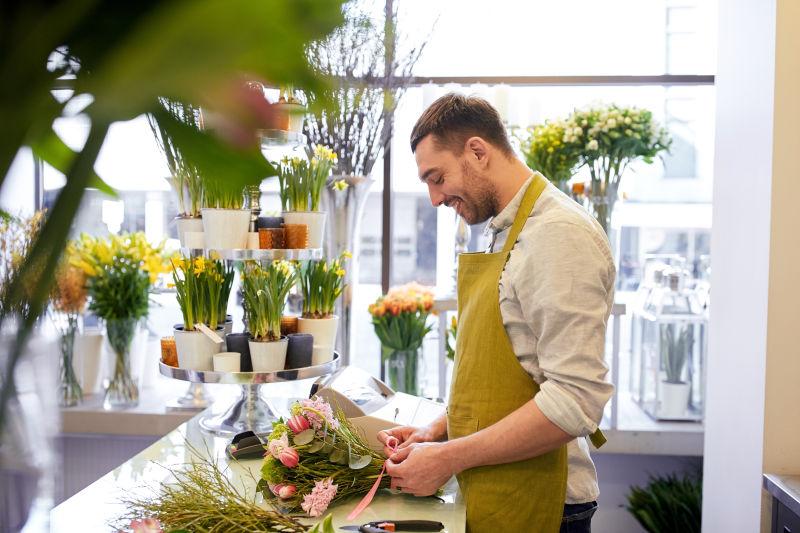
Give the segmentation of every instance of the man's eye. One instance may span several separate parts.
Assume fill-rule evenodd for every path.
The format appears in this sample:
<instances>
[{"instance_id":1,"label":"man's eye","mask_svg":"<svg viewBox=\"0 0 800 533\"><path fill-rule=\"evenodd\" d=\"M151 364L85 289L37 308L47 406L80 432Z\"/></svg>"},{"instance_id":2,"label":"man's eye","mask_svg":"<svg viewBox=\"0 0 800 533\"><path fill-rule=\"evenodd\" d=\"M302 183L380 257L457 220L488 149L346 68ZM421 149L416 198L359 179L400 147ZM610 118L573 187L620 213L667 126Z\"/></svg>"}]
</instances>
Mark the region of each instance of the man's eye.
<instances>
[{"instance_id":1,"label":"man's eye","mask_svg":"<svg viewBox=\"0 0 800 533\"><path fill-rule=\"evenodd\" d=\"M439 176L434 182L436 185L440 185L442 184L444 180L443 176Z\"/></svg>"}]
</instances>

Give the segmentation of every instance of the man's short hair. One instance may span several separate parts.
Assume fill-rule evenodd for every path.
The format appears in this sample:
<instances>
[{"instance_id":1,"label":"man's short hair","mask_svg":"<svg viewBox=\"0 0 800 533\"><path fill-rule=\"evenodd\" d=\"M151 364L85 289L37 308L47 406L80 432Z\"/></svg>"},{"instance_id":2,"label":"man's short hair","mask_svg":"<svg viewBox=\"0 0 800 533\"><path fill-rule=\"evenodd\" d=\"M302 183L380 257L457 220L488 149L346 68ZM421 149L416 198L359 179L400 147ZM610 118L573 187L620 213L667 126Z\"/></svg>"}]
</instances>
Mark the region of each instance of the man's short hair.
<instances>
[{"instance_id":1,"label":"man's short hair","mask_svg":"<svg viewBox=\"0 0 800 533\"><path fill-rule=\"evenodd\" d=\"M514 155L505 127L498 112L489 102L479 97L450 93L441 97L425 110L416 123L412 131L410 141L412 153L426 135L432 135L436 144L459 155L463 152L467 139L474 136L480 137L495 146L508 156Z\"/></svg>"}]
</instances>

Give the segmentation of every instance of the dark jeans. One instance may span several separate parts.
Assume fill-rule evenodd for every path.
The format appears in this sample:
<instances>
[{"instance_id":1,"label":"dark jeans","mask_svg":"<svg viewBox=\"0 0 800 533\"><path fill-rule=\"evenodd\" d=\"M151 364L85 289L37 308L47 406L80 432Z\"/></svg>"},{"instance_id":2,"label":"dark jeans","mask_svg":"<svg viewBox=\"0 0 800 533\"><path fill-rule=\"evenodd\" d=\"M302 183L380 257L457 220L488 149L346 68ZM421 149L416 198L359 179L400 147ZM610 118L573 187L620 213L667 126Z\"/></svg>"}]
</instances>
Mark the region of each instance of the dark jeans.
<instances>
[{"instance_id":1,"label":"dark jeans","mask_svg":"<svg viewBox=\"0 0 800 533\"><path fill-rule=\"evenodd\" d=\"M560 533L591 533L591 519L597 509L597 503L594 502L579 504L565 504Z\"/></svg>"}]
</instances>

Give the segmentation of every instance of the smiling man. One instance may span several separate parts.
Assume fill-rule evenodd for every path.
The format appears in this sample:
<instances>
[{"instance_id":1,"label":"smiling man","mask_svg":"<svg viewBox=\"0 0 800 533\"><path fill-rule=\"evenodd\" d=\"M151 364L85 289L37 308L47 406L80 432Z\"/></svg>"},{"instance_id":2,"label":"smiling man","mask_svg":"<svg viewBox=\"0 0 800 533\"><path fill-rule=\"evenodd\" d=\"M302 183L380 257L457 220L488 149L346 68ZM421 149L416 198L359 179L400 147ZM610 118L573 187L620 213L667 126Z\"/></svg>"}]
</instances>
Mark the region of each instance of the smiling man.
<instances>
[{"instance_id":1,"label":"smiling man","mask_svg":"<svg viewBox=\"0 0 800 533\"><path fill-rule=\"evenodd\" d=\"M449 94L437 100L423 113L412 131L411 142L421 180L428 186L432 205L453 207L470 225L490 220L491 243L486 253L460 255L458 270L458 330L455 365L447 415L426 427L397 427L377 435L386 446L388 472L392 477L392 486L417 496L431 495L452 476L456 475L467 506L467 528L470 533L509 532L588 532L599 492L595 467L589 455L587 436L597 447L605 441L597 426L613 389L605 380L604 345L606 324L612 304L615 269L606 236L597 222L583 209L516 157L497 111L480 98Z\"/></svg>"}]
</instances>

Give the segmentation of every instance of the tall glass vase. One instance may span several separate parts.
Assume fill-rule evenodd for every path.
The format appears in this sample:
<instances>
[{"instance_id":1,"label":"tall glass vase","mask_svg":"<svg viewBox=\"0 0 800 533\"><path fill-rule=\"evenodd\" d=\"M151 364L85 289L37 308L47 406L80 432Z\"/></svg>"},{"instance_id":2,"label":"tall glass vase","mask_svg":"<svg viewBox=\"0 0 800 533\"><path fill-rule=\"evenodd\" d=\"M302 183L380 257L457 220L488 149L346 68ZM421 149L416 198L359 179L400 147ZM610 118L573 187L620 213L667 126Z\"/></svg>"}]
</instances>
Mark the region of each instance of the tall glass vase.
<instances>
[{"instance_id":1,"label":"tall glass vase","mask_svg":"<svg viewBox=\"0 0 800 533\"><path fill-rule=\"evenodd\" d=\"M349 251L353 257L349 265L345 266L345 288L341 297L337 300L334 314L340 317L338 333L336 339L336 349L341 355L343 364L349 364L351 323L352 319L353 292L358 282L358 255L360 242L358 237L365 204L373 180L364 176L342 175L333 175L329 181L322 199L322 211L326 211L328 215L323 246L326 256L330 258L336 257L344 251ZM332 183L343 179L348 187L341 191L331 187Z\"/></svg>"},{"instance_id":2,"label":"tall glass vase","mask_svg":"<svg viewBox=\"0 0 800 533\"><path fill-rule=\"evenodd\" d=\"M613 183L606 184L603 180L592 180L590 189L587 197L588 201L588 207L591 213L597 220L608 237L611 224L611 219L617 196L617 186L615 183L619 180L612 180Z\"/></svg>"},{"instance_id":3,"label":"tall glass vase","mask_svg":"<svg viewBox=\"0 0 800 533\"><path fill-rule=\"evenodd\" d=\"M64 318L65 321L60 340L59 345L61 353L60 366L60 380L58 394L59 405L63 407L71 407L79 404L82 398L82 390L74 371L73 361L75 337L78 331L78 324L79 318L77 314L67 313Z\"/></svg>"},{"instance_id":4,"label":"tall glass vase","mask_svg":"<svg viewBox=\"0 0 800 533\"><path fill-rule=\"evenodd\" d=\"M106 328L109 343L114 353L112 378L105 392L104 403L104 409L126 408L138 405L138 387L132 376L130 355L132 342L136 334L139 319L131 317L106 319Z\"/></svg>"},{"instance_id":5,"label":"tall glass vase","mask_svg":"<svg viewBox=\"0 0 800 533\"><path fill-rule=\"evenodd\" d=\"M417 396L420 391L419 380L420 376L421 348L406 350L394 350L388 347L382 346L382 353L383 363L385 367L385 374L389 380L389 385L393 390Z\"/></svg>"}]
</instances>

